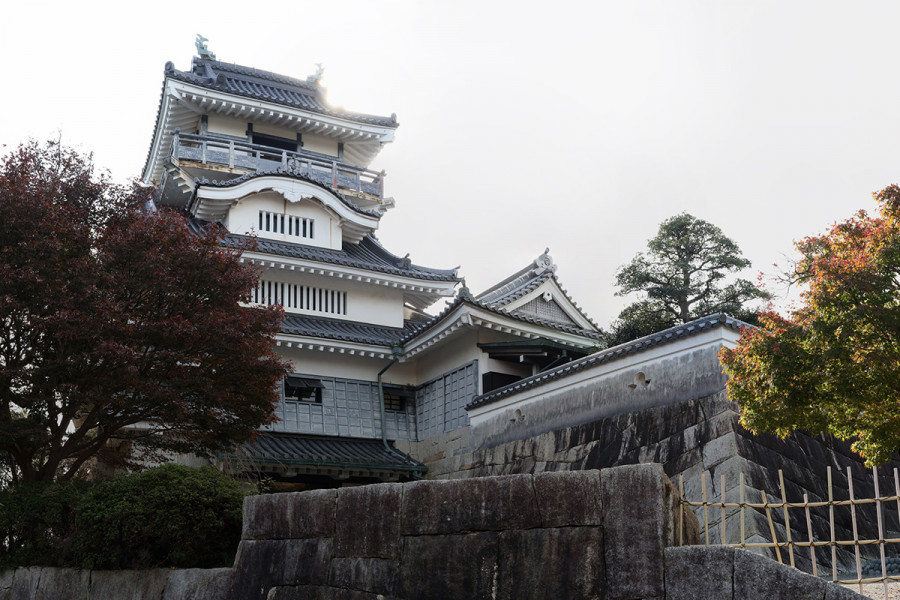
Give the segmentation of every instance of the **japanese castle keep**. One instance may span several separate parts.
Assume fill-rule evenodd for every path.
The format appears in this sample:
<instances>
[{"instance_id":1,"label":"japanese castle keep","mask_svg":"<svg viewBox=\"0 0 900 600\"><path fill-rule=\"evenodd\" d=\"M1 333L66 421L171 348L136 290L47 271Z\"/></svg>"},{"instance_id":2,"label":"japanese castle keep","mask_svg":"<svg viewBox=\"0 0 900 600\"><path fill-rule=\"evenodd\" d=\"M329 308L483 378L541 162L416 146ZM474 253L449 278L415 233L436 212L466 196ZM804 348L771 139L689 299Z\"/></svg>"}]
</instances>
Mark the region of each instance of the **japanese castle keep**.
<instances>
[{"instance_id":1,"label":"japanese castle keep","mask_svg":"<svg viewBox=\"0 0 900 600\"><path fill-rule=\"evenodd\" d=\"M293 366L293 374L284 380L277 412L280 421L259 435L255 442L224 458L222 468L272 477L297 489L369 482L407 480L423 476L427 468L391 443L415 444L466 427L470 423L466 407L481 395L591 353L601 338L599 329L574 303L559 283L547 251L521 270L478 296L471 294L456 270L424 267L386 249L376 236L377 227L395 201L387 195L386 173L368 168L384 145L393 141L398 119L333 109L327 103L319 72L303 80L219 61L200 43L187 72L167 63L156 125L142 179L159 188L159 205L186 211L193 223L216 222L226 228L225 244L239 244L252 234L259 243L242 257L262 269L259 284L250 294L250 303L283 305L286 314L276 342L280 352ZM449 301L436 317L424 312L441 300Z\"/></svg>"},{"instance_id":2,"label":"japanese castle keep","mask_svg":"<svg viewBox=\"0 0 900 600\"><path fill-rule=\"evenodd\" d=\"M481 294L471 294L457 270L418 266L406 255L389 251L375 235L381 220L394 205L384 172L369 168L384 144L393 142L397 117L354 113L330 107L320 84L321 70L304 81L219 61L201 44L188 72L167 63L156 124L142 179L159 189L158 204L185 211L194 227L212 221L224 227L223 243L241 247L251 234L258 242L241 256L261 270L259 285L249 293L249 303L282 305L286 314L275 343L293 371L282 383L276 423L260 433L255 441L219 458L218 466L237 476L272 478L274 490L323 488L425 477L451 479L511 474L590 470L637 463L659 462L669 477L684 476L686 496L697 498L707 476L715 496L736 494L740 475L753 493L777 489L782 467L790 496L821 500L823 474L829 466L850 473L861 494L866 493L865 471L847 443L798 432L786 440L750 434L740 426L736 405L728 401L718 351L735 343L744 324L724 314L711 315L602 351L603 335L563 289L548 251ZM764 516L757 512L747 524L749 535L770 530ZM853 558L842 550L835 560L848 566Z\"/></svg>"}]
</instances>

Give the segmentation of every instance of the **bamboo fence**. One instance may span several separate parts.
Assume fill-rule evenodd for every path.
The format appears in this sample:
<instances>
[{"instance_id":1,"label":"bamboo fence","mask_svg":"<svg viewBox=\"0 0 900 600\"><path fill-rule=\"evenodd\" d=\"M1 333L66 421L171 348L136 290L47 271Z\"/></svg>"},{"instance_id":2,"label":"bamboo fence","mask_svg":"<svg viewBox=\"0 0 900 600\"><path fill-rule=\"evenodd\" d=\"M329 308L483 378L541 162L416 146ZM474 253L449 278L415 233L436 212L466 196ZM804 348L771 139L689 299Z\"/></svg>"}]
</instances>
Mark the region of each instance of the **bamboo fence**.
<instances>
[{"instance_id":1,"label":"bamboo fence","mask_svg":"<svg viewBox=\"0 0 900 600\"><path fill-rule=\"evenodd\" d=\"M892 503L896 503L897 515L900 520L900 478L897 467L893 469L894 496L881 496L877 468L872 469L875 498L855 498L851 470L847 468L849 500L835 500L831 467L827 471L828 501L809 502L808 494L803 494L803 502L788 502L782 470L778 471L781 502L770 502L766 491L760 491L760 502L748 502L744 473L740 474L739 486L740 502L726 502L726 487L725 476L721 476L721 501L711 501L707 492L707 478L705 472L701 474L702 501L687 501L684 495L684 475L680 477L679 486L683 505L703 509L703 537L706 545L711 545L709 510L720 510L721 544L739 548L773 548L777 559L784 565L784 549L791 567L795 567L795 552L808 547L813 576L819 576L815 550L818 547L831 547L831 581L845 585L858 585L861 594L864 584L883 583L884 595L888 598L888 581L900 581L900 575L888 575L885 545L900 544L900 538L884 538L884 523L885 511ZM768 524L771 542L747 542L745 509L762 511ZM857 506L875 504L878 533L878 539L860 539L857 524ZM863 578L860 546L878 545L882 576ZM838 579L837 548L853 546L856 570L855 578ZM819 507L827 508L830 531L830 540L815 540L810 509ZM850 507L853 540L838 540L835 535L835 508ZM740 543L727 543L726 512L728 508L739 509L740 521ZM802 510L807 528L806 541L793 539L789 513L790 509ZM785 533L780 540L776 534L776 517L772 511L780 511L783 518ZM683 511L679 511L678 533L680 545L684 540Z\"/></svg>"}]
</instances>

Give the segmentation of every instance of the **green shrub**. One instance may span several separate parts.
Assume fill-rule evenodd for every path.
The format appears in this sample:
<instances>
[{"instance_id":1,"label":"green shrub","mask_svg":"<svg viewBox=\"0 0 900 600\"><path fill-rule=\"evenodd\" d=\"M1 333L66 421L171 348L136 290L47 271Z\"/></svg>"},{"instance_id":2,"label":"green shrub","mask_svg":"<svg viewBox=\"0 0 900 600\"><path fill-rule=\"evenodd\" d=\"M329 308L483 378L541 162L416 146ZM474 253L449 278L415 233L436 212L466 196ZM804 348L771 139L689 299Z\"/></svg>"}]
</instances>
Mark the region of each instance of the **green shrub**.
<instances>
[{"instance_id":1,"label":"green shrub","mask_svg":"<svg viewBox=\"0 0 900 600\"><path fill-rule=\"evenodd\" d=\"M196 469L170 464L139 473L121 475L107 482L89 482L77 480L67 483L22 484L0 491L0 569L21 566L61 566L112 569L145 568L169 566L208 568L231 565L240 539L244 490L241 485L211 467Z\"/></svg>"},{"instance_id":2,"label":"green shrub","mask_svg":"<svg viewBox=\"0 0 900 600\"><path fill-rule=\"evenodd\" d=\"M83 481L74 481L67 483L27 483L0 490L0 568L34 565L39 566L66 566L73 561L72 547L75 517L75 508L87 491L89 484Z\"/></svg>"},{"instance_id":3,"label":"green shrub","mask_svg":"<svg viewBox=\"0 0 900 600\"><path fill-rule=\"evenodd\" d=\"M123 475L113 480L94 485L76 509L75 555L80 567L115 569L170 566L208 568L231 565L240 539L244 491L241 485L211 467L197 469L170 464L139 473Z\"/></svg>"}]
</instances>

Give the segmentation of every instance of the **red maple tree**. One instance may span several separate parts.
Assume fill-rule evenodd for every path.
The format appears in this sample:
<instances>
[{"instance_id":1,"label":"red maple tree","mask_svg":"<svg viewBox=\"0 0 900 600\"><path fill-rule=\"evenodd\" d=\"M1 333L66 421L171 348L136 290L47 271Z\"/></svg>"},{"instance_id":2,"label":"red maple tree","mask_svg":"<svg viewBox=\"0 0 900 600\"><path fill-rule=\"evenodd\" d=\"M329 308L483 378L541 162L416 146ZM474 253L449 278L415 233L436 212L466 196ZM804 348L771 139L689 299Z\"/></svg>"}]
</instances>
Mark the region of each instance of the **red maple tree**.
<instances>
[{"instance_id":1,"label":"red maple tree","mask_svg":"<svg viewBox=\"0 0 900 600\"><path fill-rule=\"evenodd\" d=\"M115 185L94 170L91 158L52 142L45 145L28 144L0 159L0 465L11 482L72 478L88 461L124 441L141 460L160 458L164 453L185 452L207 455L250 439L257 428L272 421L278 381L287 367L274 351L273 337L280 327L281 311L277 308L249 308L241 302L259 275L239 260L240 249L225 249L220 242L221 231L213 227L192 234L183 216L149 210L151 193L148 189Z\"/></svg>"}]
</instances>

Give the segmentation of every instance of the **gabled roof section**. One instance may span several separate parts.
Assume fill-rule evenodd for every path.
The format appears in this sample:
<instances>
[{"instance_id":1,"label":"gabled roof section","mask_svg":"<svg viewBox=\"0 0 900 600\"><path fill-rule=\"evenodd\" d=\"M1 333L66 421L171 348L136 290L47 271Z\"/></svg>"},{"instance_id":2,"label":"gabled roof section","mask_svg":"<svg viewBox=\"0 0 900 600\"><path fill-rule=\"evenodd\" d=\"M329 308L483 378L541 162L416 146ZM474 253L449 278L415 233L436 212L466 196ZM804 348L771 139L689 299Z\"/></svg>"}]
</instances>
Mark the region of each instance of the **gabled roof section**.
<instances>
[{"instance_id":1,"label":"gabled roof section","mask_svg":"<svg viewBox=\"0 0 900 600\"><path fill-rule=\"evenodd\" d=\"M292 258L311 260L324 263L356 268L403 277L432 281L453 282L459 281L456 269L444 270L425 267L413 264L408 257L399 257L386 250L373 235L365 235L358 244L344 242L342 250L338 250L272 240L260 237L256 238L256 250L263 253ZM228 233L224 237L226 244L242 248L249 238L243 235Z\"/></svg>"},{"instance_id":2,"label":"gabled roof section","mask_svg":"<svg viewBox=\"0 0 900 600\"><path fill-rule=\"evenodd\" d=\"M165 73L167 77L208 89L256 100L261 100L290 107L357 122L385 127L398 127L396 116L385 117L347 111L330 107L325 99L324 91L318 83L293 78L254 68L198 57L193 57L190 71L178 71L171 62L167 63Z\"/></svg>"},{"instance_id":3,"label":"gabled roof section","mask_svg":"<svg viewBox=\"0 0 900 600\"><path fill-rule=\"evenodd\" d=\"M466 408L470 409L492 403L506 397L585 370L592 367L645 351L722 327L738 332L742 329L754 326L723 313L716 313L632 341L609 349L603 350L553 369L540 373L474 398Z\"/></svg>"},{"instance_id":4,"label":"gabled roof section","mask_svg":"<svg viewBox=\"0 0 900 600\"><path fill-rule=\"evenodd\" d=\"M603 334L597 331L588 330L572 325L568 325L524 314L508 312L480 301L471 295L467 287L463 285L454 301L447 306L441 313L426 323L418 325L414 330L401 340L401 344L405 345L422 336L426 336L430 331L438 329L440 325L453 320L458 320L466 308L473 310L495 315L512 321L528 324L582 338L581 346L588 345L589 340L598 342L604 338ZM553 337L549 331L545 337Z\"/></svg>"},{"instance_id":5,"label":"gabled roof section","mask_svg":"<svg viewBox=\"0 0 900 600\"><path fill-rule=\"evenodd\" d=\"M567 324L599 333L599 328L578 306L562 286L556 275L557 266L549 254L549 248L529 265L475 297L478 302L488 307L526 318L534 318L563 325Z\"/></svg>"},{"instance_id":6,"label":"gabled roof section","mask_svg":"<svg viewBox=\"0 0 900 600\"><path fill-rule=\"evenodd\" d=\"M301 172L284 168L280 168L275 170L250 172L240 176L220 180L203 178L195 180L196 185L211 188L227 188L236 187L242 184L259 178L276 176L288 178L306 182L316 185L324 191L337 198L347 207L359 214L380 219L384 211L362 208L330 186L330 178L315 171L307 171ZM197 188L195 188L188 208L189 212L197 199Z\"/></svg>"}]
</instances>

